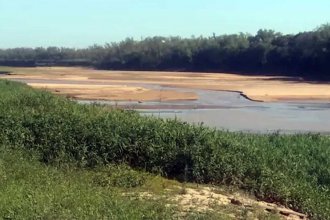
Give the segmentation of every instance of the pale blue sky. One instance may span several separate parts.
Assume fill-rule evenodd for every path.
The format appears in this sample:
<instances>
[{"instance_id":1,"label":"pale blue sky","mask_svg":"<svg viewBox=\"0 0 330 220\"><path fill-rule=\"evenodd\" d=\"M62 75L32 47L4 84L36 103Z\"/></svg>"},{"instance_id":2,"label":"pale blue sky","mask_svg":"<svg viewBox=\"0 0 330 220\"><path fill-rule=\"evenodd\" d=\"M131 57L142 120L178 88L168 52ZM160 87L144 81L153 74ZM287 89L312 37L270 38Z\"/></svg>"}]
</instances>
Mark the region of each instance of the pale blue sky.
<instances>
[{"instance_id":1,"label":"pale blue sky","mask_svg":"<svg viewBox=\"0 0 330 220\"><path fill-rule=\"evenodd\" d=\"M253 34L260 28L274 29L286 33L294 33L313 29L322 24L330 22L330 0L0 0L0 48L48 46L52 45L56 46L83 47L96 43L103 44L107 42L118 41L130 37L138 38L157 35L168 36L177 36L188 37L192 35L198 36L202 35L209 36L213 33L220 34L226 34L242 32L248 32Z\"/></svg>"}]
</instances>

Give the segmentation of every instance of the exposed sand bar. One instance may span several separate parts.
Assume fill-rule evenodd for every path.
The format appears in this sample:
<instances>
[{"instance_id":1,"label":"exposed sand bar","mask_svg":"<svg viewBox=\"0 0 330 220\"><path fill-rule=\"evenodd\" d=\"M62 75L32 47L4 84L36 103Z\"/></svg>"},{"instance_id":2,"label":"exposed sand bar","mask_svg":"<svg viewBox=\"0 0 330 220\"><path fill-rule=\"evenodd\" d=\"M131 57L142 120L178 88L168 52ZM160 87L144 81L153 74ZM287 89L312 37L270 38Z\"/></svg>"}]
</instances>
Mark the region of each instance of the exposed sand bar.
<instances>
[{"instance_id":1,"label":"exposed sand bar","mask_svg":"<svg viewBox=\"0 0 330 220\"><path fill-rule=\"evenodd\" d=\"M198 99L197 95L193 93L185 92L179 92L168 90L164 90L160 91L152 90L141 87L130 86L124 85L99 85L77 84L61 84L39 83L26 83L35 88L39 88L48 90L58 94L60 94L79 99L94 100L104 100L127 101L167 101L190 100L194 100Z\"/></svg>"},{"instance_id":2,"label":"exposed sand bar","mask_svg":"<svg viewBox=\"0 0 330 220\"><path fill-rule=\"evenodd\" d=\"M249 76L233 74L219 73L193 73L171 72L108 71L103 71L85 68L61 67L39 67L37 68L6 68L13 74L0 76L0 78L12 79L31 80L35 79L44 80L44 83L30 83L31 86L38 88L45 88L51 91L81 99L127 100L138 101L163 100L191 100L198 99L197 95L191 92L186 92L171 90L155 90L142 86L147 84L183 88L217 90L234 91L239 91L251 99L263 101L281 101L304 100L315 100L326 101L330 100L330 83L315 83L305 82L299 79L286 77L287 78L272 76ZM52 84L51 80L60 81ZM65 83L66 81L74 82L76 83ZM101 83L105 85L96 85Z\"/></svg>"}]
</instances>

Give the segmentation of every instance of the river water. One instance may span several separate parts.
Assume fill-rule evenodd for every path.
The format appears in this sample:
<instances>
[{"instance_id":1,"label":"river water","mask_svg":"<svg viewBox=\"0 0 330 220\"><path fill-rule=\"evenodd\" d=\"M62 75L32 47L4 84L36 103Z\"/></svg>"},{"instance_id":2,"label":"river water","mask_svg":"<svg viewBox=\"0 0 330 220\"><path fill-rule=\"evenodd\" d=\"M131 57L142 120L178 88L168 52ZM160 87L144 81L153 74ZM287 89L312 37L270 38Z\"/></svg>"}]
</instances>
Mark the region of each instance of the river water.
<instances>
[{"instance_id":1,"label":"river water","mask_svg":"<svg viewBox=\"0 0 330 220\"><path fill-rule=\"evenodd\" d=\"M258 133L270 133L274 132L287 133L303 133L310 132L330 134L330 102L301 101L299 102L260 102L249 100L238 92L219 91L190 89L183 89L146 85L139 86L149 87L153 89L173 89L186 92L194 92L198 94L199 99L194 101L168 102L160 100L159 101L140 103L142 102L119 102L97 101L100 104L104 104L121 106L138 110L143 115L165 118L176 118L186 122L198 124L202 123L209 127L233 131L238 131ZM90 101L80 101L83 103L90 103Z\"/></svg>"},{"instance_id":2,"label":"river water","mask_svg":"<svg viewBox=\"0 0 330 220\"><path fill-rule=\"evenodd\" d=\"M129 109L134 109L138 111L143 115L165 118L176 118L186 122L198 124L202 123L209 127L234 131L238 131L258 133L280 132L283 133L299 133L312 132L330 134L330 102L303 101L297 102L261 102L253 101L248 99L238 92L219 91L181 88L175 88L164 86L148 84L138 84L130 83L130 85L139 86L156 90L174 90L184 92L194 92L199 96L199 100L189 101L168 101L158 100L151 102L100 101L92 100L78 100L79 103L86 104L95 103L121 107ZM14 79L17 81L28 83L56 83L79 84L90 84L90 82L83 81L31 79ZM107 84L103 82L94 82L91 84Z\"/></svg>"}]
</instances>

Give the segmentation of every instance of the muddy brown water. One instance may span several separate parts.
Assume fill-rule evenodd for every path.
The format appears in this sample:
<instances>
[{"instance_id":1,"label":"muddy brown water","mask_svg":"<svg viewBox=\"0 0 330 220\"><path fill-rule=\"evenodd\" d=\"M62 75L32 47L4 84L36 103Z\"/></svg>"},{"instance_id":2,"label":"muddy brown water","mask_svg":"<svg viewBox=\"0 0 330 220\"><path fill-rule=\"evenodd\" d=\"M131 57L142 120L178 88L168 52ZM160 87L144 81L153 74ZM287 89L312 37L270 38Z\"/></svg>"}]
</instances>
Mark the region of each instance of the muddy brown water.
<instances>
[{"instance_id":1,"label":"muddy brown water","mask_svg":"<svg viewBox=\"0 0 330 220\"><path fill-rule=\"evenodd\" d=\"M238 131L258 133L280 132L285 133L301 133L310 132L330 134L330 102L319 102L310 100L295 102L257 102L248 99L238 92L219 91L169 87L149 84L137 84L131 83L130 85L139 86L156 90L175 90L185 92L195 92L200 98L194 101L162 101L161 99L150 102L124 101L116 101L78 100L79 103L86 104L96 103L120 107L128 109L134 109L138 111L143 115L165 118L176 118L186 122L198 124L202 123L206 126L214 128L232 131ZM85 84L89 82L84 81L80 82L67 80L65 81L60 80L16 79L18 81L29 83L56 83L79 84ZM102 82L92 82L92 84L106 84Z\"/></svg>"}]
</instances>

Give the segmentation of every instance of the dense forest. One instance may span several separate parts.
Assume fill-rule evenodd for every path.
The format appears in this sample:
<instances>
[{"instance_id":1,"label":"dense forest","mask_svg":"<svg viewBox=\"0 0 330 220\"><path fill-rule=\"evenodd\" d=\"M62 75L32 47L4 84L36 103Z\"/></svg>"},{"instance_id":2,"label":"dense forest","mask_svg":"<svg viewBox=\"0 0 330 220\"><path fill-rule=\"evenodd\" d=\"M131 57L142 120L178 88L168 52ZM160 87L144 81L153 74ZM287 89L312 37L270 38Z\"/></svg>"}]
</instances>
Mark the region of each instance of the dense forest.
<instances>
[{"instance_id":1,"label":"dense forest","mask_svg":"<svg viewBox=\"0 0 330 220\"><path fill-rule=\"evenodd\" d=\"M90 66L100 69L129 70L163 70L188 71L237 72L253 74L278 74L303 77L309 79L330 80L330 24L325 24L313 31L287 35L270 30L259 30L256 35L245 34L245 33L207 37L193 37L189 38L173 37L156 37L146 38L138 41L130 38L118 43L112 43L102 46L96 45L83 49L61 48L57 47L0 49L0 65L15 66L50 66L54 65L73 66Z\"/></svg>"}]
</instances>

